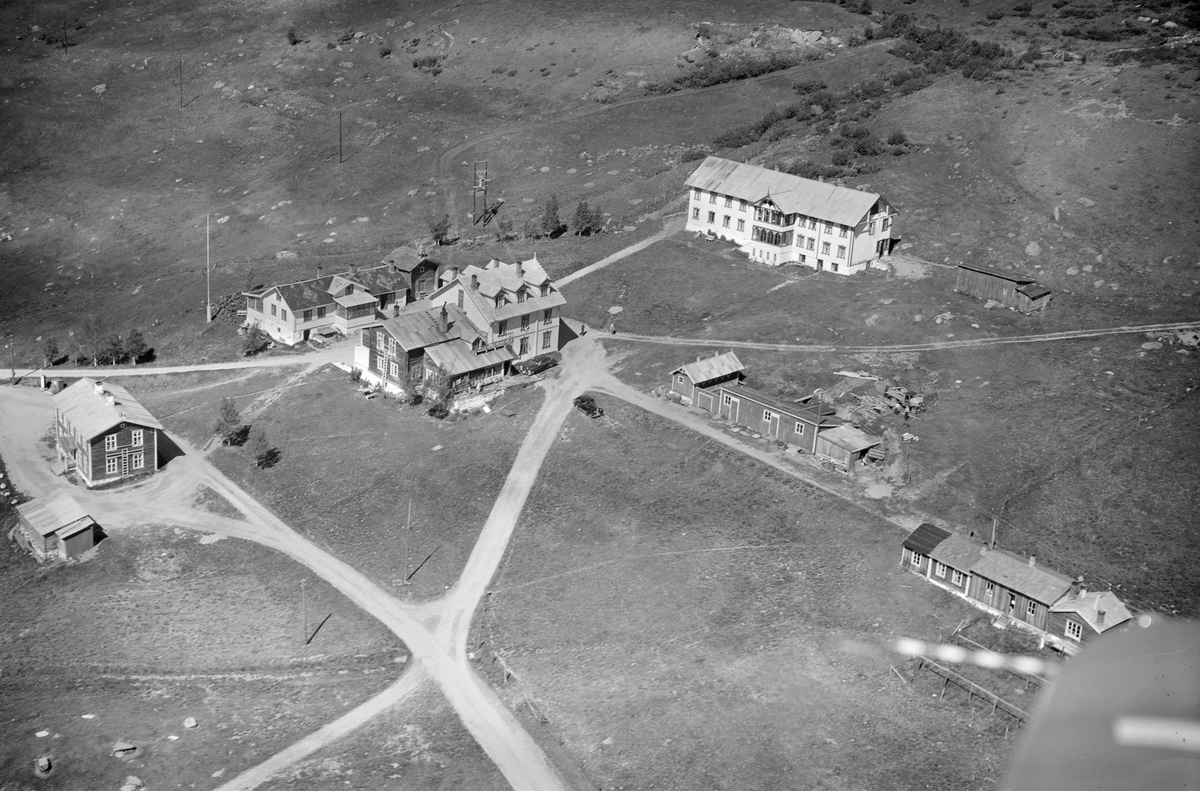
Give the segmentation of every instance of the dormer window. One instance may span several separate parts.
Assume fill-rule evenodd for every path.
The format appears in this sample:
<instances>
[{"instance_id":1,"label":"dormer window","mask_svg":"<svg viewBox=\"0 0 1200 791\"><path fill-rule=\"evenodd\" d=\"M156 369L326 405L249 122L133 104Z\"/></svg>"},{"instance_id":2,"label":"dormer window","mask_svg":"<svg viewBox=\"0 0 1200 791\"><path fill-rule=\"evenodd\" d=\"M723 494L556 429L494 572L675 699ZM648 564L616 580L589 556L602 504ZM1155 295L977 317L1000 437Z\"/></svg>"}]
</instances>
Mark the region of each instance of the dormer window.
<instances>
[{"instance_id":1,"label":"dormer window","mask_svg":"<svg viewBox=\"0 0 1200 791\"><path fill-rule=\"evenodd\" d=\"M500 308L504 306L506 302L504 295L502 293L496 295L495 302L495 307Z\"/></svg>"},{"instance_id":2,"label":"dormer window","mask_svg":"<svg viewBox=\"0 0 1200 791\"><path fill-rule=\"evenodd\" d=\"M517 292L517 302L522 303L526 301L527 295L526 289L522 286Z\"/></svg>"},{"instance_id":3,"label":"dormer window","mask_svg":"<svg viewBox=\"0 0 1200 791\"><path fill-rule=\"evenodd\" d=\"M550 285L547 283L542 283L540 290L540 295L543 297L548 296L550 292Z\"/></svg>"}]
</instances>

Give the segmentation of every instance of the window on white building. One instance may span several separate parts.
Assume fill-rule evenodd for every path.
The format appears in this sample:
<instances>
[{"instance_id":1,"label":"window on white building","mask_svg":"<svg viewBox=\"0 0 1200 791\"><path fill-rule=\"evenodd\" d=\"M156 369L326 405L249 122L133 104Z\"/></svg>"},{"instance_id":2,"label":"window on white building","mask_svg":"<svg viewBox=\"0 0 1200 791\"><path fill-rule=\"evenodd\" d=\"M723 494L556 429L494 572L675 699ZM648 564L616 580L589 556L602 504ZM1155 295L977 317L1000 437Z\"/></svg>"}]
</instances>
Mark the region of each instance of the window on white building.
<instances>
[{"instance_id":1,"label":"window on white building","mask_svg":"<svg viewBox=\"0 0 1200 791\"><path fill-rule=\"evenodd\" d=\"M848 229L846 226L839 226L839 236L842 238L846 238Z\"/></svg>"},{"instance_id":2,"label":"window on white building","mask_svg":"<svg viewBox=\"0 0 1200 791\"><path fill-rule=\"evenodd\" d=\"M825 222L825 232L832 234L834 230L834 226L832 222Z\"/></svg>"},{"instance_id":3,"label":"window on white building","mask_svg":"<svg viewBox=\"0 0 1200 791\"><path fill-rule=\"evenodd\" d=\"M545 331L542 335L542 344L541 348L544 350L550 348L552 340L552 331Z\"/></svg>"},{"instance_id":4,"label":"window on white building","mask_svg":"<svg viewBox=\"0 0 1200 791\"><path fill-rule=\"evenodd\" d=\"M713 192L710 196L710 204L715 204L717 201L717 194Z\"/></svg>"},{"instance_id":5,"label":"window on white building","mask_svg":"<svg viewBox=\"0 0 1200 791\"><path fill-rule=\"evenodd\" d=\"M274 303L271 306L271 314L273 317L277 316L277 307Z\"/></svg>"},{"instance_id":6,"label":"window on white building","mask_svg":"<svg viewBox=\"0 0 1200 791\"><path fill-rule=\"evenodd\" d=\"M323 319L326 315L326 307L322 306L317 308L317 319Z\"/></svg>"},{"instance_id":7,"label":"window on white building","mask_svg":"<svg viewBox=\"0 0 1200 791\"><path fill-rule=\"evenodd\" d=\"M731 218L726 214L723 218L722 226L725 228L729 228L731 223Z\"/></svg>"},{"instance_id":8,"label":"window on white building","mask_svg":"<svg viewBox=\"0 0 1200 791\"><path fill-rule=\"evenodd\" d=\"M692 218L696 220L700 220L700 210L698 207L694 207L692 213Z\"/></svg>"},{"instance_id":9,"label":"window on white building","mask_svg":"<svg viewBox=\"0 0 1200 791\"><path fill-rule=\"evenodd\" d=\"M709 211L707 215L707 223L711 224L715 223L716 216L714 211Z\"/></svg>"},{"instance_id":10,"label":"window on white building","mask_svg":"<svg viewBox=\"0 0 1200 791\"><path fill-rule=\"evenodd\" d=\"M737 231L744 232L745 228L745 220L739 219L737 222Z\"/></svg>"},{"instance_id":11,"label":"window on white building","mask_svg":"<svg viewBox=\"0 0 1200 791\"><path fill-rule=\"evenodd\" d=\"M823 242L821 250L822 255L829 255L830 251L831 243L827 242Z\"/></svg>"},{"instance_id":12,"label":"window on white building","mask_svg":"<svg viewBox=\"0 0 1200 791\"><path fill-rule=\"evenodd\" d=\"M875 234L875 221L870 221L868 225L868 232L871 236Z\"/></svg>"},{"instance_id":13,"label":"window on white building","mask_svg":"<svg viewBox=\"0 0 1200 791\"><path fill-rule=\"evenodd\" d=\"M523 356L529 353L529 340L528 336L524 336L520 338L519 349L519 355Z\"/></svg>"},{"instance_id":14,"label":"window on white building","mask_svg":"<svg viewBox=\"0 0 1200 791\"><path fill-rule=\"evenodd\" d=\"M699 201L702 197L702 191L698 188L693 189L693 196L695 200Z\"/></svg>"},{"instance_id":15,"label":"window on white building","mask_svg":"<svg viewBox=\"0 0 1200 791\"><path fill-rule=\"evenodd\" d=\"M808 228L811 230L817 230L817 220L814 218L809 218L808 223Z\"/></svg>"},{"instance_id":16,"label":"window on white building","mask_svg":"<svg viewBox=\"0 0 1200 791\"><path fill-rule=\"evenodd\" d=\"M747 211L747 201L743 200L740 200L739 211L743 212Z\"/></svg>"},{"instance_id":17,"label":"window on white building","mask_svg":"<svg viewBox=\"0 0 1200 791\"><path fill-rule=\"evenodd\" d=\"M890 218L884 217L881 222L881 230L887 231L889 227L890 223Z\"/></svg>"},{"instance_id":18,"label":"window on white building","mask_svg":"<svg viewBox=\"0 0 1200 791\"><path fill-rule=\"evenodd\" d=\"M507 334L507 321L499 321L497 327L497 335L503 336Z\"/></svg>"},{"instance_id":19,"label":"window on white building","mask_svg":"<svg viewBox=\"0 0 1200 791\"><path fill-rule=\"evenodd\" d=\"M837 257L842 258L846 258L846 246L839 245L837 249Z\"/></svg>"},{"instance_id":20,"label":"window on white building","mask_svg":"<svg viewBox=\"0 0 1200 791\"><path fill-rule=\"evenodd\" d=\"M725 207L727 208L731 208L732 206L733 201L732 197L728 196L725 199Z\"/></svg>"},{"instance_id":21,"label":"window on white building","mask_svg":"<svg viewBox=\"0 0 1200 791\"><path fill-rule=\"evenodd\" d=\"M312 309L307 309L303 311L303 321L306 322L311 321L312 317Z\"/></svg>"},{"instance_id":22,"label":"window on white building","mask_svg":"<svg viewBox=\"0 0 1200 791\"><path fill-rule=\"evenodd\" d=\"M806 239L806 249L811 251L814 250L815 244L815 240L811 237Z\"/></svg>"},{"instance_id":23,"label":"window on white building","mask_svg":"<svg viewBox=\"0 0 1200 791\"><path fill-rule=\"evenodd\" d=\"M288 317L287 315L287 311L281 309L280 314L280 319L286 321Z\"/></svg>"},{"instance_id":24,"label":"window on white building","mask_svg":"<svg viewBox=\"0 0 1200 791\"><path fill-rule=\"evenodd\" d=\"M530 316L528 314L520 316L520 326L522 331L526 330L528 329Z\"/></svg>"}]
</instances>

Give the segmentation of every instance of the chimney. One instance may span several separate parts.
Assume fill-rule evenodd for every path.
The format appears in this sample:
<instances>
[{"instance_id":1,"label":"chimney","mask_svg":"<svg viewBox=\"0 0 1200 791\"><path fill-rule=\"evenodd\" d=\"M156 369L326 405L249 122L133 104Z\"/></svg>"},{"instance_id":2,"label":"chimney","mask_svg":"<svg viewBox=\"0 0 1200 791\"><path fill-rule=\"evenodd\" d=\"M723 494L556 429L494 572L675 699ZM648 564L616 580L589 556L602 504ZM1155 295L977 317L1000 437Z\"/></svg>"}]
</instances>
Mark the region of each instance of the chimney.
<instances>
[{"instance_id":1,"label":"chimney","mask_svg":"<svg viewBox=\"0 0 1200 791\"><path fill-rule=\"evenodd\" d=\"M111 393L106 393L104 395L107 403L110 407L115 405L115 396Z\"/></svg>"},{"instance_id":2,"label":"chimney","mask_svg":"<svg viewBox=\"0 0 1200 791\"><path fill-rule=\"evenodd\" d=\"M448 330L448 312L445 304L442 304L438 319L438 325L441 332L445 334Z\"/></svg>"},{"instance_id":3,"label":"chimney","mask_svg":"<svg viewBox=\"0 0 1200 791\"><path fill-rule=\"evenodd\" d=\"M479 290L479 281L477 275L472 274L470 284L472 290Z\"/></svg>"},{"instance_id":4,"label":"chimney","mask_svg":"<svg viewBox=\"0 0 1200 791\"><path fill-rule=\"evenodd\" d=\"M1032 567L1036 565L1036 556L1031 555L1028 560L1028 564L1031 568Z\"/></svg>"},{"instance_id":5,"label":"chimney","mask_svg":"<svg viewBox=\"0 0 1200 791\"><path fill-rule=\"evenodd\" d=\"M451 267L451 280L457 279L459 275L459 267Z\"/></svg>"},{"instance_id":6,"label":"chimney","mask_svg":"<svg viewBox=\"0 0 1200 791\"><path fill-rule=\"evenodd\" d=\"M95 393L98 395L104 395L104 385L102 381L95 381L94 386Z\"/></svg>"},{"instance_id":7,"label":"chimney","mask_svg":"<svg viewBox=\"0 0 1200 791\"><path fill-rule=\"evenodd\" d=\"M1098 609L1097 614L1097 624L1102 625L1104 621L1105 611L1102 609Z\"/></svg>"},{"instance_id":8,"label":"chimney","mask_svg":"<svg viewBox=\"0 0 1200 791\"><path fill-rule=\"evenodd\" d=\"M516 264L516 270L518 278L523 278L525 273L524 268L522 263L518 261Z\"/></svg>"},{"instance_id":9,"label":"chimney","mask_svg":"<svg viewBox=\"0 0 1200 791\"><path fill-rule=\"evenodd\" d=\"M1081 588L1079 592L1079 597L1083 597L1087 596L1088 592L1089 591L1085 588Z\"/></svg>"}]
</instances>

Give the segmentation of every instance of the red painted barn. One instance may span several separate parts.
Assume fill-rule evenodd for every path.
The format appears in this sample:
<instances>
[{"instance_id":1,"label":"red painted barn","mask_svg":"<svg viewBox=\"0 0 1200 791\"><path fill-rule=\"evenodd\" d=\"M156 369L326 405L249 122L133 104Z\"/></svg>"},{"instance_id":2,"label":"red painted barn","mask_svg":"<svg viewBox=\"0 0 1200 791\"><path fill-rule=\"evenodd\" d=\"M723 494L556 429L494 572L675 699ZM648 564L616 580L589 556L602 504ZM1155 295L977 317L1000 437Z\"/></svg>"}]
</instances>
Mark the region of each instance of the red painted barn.
<instances>
[{"instance_id":1,"label":"red painted barn","mask_svg":"<svg viewBox=\"0 0 1200 791\"><path fill-rule=\"evenodd\" d=\"M782 441L804 452L813 452L819 431L838 425L832 417L834 409L820 402L810 403L811 397L799 403L785 402L732 381L714 386L716 399L709 411L770 439Z\"/></svg>"},{"instance_id":2,"label":"red painted barn","mask_svg":"<svg viewBox=\"0 0 1200 791\"><path fill-rule=\"evenodd\" d=\"M696 361L680 367L671 372L670 392L678 395L684 405L693 405L710 412L715 412L716 395L711 389L717 384L740 381L744 376L745 367L732 351L721 354L715 354L709 358L697 357Z\"/></svg>"},{"instance_id":3,"label":"red painted barn","mask_svg":"<svg viewBox=\"0 0 1200 791\"><path fill-rule=\"evenodd\" d=\"M58 457L63 473L73 469L86 486L91 487L152 473L158 469L158 445L163 426L125 388L84 377L52 397L56 412L55 428Z\"/></svg>"}]
</instances>

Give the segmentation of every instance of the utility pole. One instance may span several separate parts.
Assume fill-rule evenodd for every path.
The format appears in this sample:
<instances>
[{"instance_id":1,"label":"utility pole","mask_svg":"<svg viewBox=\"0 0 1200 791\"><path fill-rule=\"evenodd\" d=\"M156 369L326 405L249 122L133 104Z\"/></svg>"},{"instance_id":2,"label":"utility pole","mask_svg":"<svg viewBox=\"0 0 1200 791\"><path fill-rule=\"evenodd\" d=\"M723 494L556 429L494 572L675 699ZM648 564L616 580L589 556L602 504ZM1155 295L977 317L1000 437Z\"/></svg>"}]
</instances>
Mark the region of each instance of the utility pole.
<instances>
[{"instance_id":1,"label":"utility pole","mask_svg":"<svg viewBox=\"0 0 1200 791\"><path fill-rule=\"evenodd\" d=\"M210 273L211 267L210 244L210 215L206 215L206 284L207 290L206 313L206 323L211 323L212 319L211 290L211 277Z\"/></svg>"},{"instance_id":2,"label":"utility pole","mask_svg":"<svg viewBox=\"0 0 1200 791\"><path fill-rule=\"evenodd\" d=\"M408 514L407 525L405 531L405 554L404 569L402 581L402 585L409 585L408 576L408 570L410 562L410 547L411 525L411 515L412 501L410 496L408 507Z\"/></svg>"},{"instance_id":3,"label":"utility pole","mask_svg":"<svg viewBox=\"0 0 1200 791\"><path fill-rule=\"evenodd\" d=\"M183 91L182 68L182 55L179 59L178 74L179 92L180 110L184 109Z\"/></svg>"},{"instance_id":4,"label":"utility pole","mask_svg":"<svg viewBox=\"0 0 1200 791\"><path fill-rule=\"evenodd\" d=\"M10 330L8 334L10 355L10 384L15 385L16 381L15 372L15 345L13 332Z\"/></svg>"},{"instance_id":5,"label":"utility pole","mask_svg":"<svg viewBox=\"0 0 1200 791\"><path fill-rule=\"evenodd\" d=\"M302 637L306 642L308 638L307 625L307 614L306 605L305 584L306 580L302 579L300 583L302 598L302 626L303 632Z\"/></svg>"},{"instance_id":6,"label":"utility pole","mask_svg":"<svg viewBox=\"0 0 1200 791\"><path fill-rule=\"evenodd\" d=\"M339 110L339 164L343 163L343 136L342 119L343 113Z\"/></svg>"}]
</instances>

